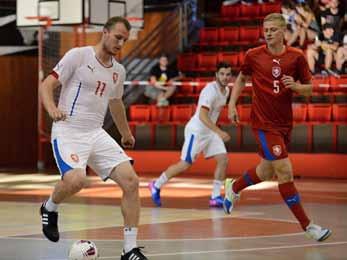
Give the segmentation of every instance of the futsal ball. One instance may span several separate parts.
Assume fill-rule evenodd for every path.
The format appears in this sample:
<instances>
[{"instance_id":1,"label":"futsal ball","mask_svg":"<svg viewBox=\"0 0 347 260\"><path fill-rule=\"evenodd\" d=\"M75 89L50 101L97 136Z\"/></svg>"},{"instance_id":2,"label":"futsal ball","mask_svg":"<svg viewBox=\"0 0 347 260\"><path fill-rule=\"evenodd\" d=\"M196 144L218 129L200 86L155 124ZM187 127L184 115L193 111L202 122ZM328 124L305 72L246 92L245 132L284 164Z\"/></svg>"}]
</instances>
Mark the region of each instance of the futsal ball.
<instances>
[{"instance_id":1,"label":"futsal ball","mask_svg":"<svg viewBox=\"0 0 347 260\"><path fill-rule=\"evenodd\" d=\"M68 259L71 260L97 260L98 258L98 251L96 246L93 241L85 240L80 240L75 242L74 242L70 249Z\"/></svg>"}]
</instances>

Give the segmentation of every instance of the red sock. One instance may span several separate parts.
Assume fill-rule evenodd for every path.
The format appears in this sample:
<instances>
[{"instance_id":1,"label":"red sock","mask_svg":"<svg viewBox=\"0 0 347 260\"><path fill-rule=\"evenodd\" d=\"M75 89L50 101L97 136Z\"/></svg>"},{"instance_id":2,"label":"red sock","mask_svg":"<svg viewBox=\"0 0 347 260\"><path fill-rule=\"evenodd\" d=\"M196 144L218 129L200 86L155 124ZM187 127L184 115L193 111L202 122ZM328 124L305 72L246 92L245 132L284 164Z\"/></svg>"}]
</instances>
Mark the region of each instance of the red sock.
<instances>
[{"instance_id":1,"label":"red sock","mask_svg":"<svg viewBox=\"0 0 347 260\"><path fill-rule=\"evenodd\" d=\"M307 216L301 204L299 194L295 187L293 182L289 182L287 183L279 184L278 187L282 197L292 212L300 223L301 227L305 230L308 225L309 225L310 221Z\"/></svg>"},{"instance_id":2,"label":"red sock","mask_svg":"<svg viewBox=\"0 0 347 260\"><path fill-rule=\"evenodd\" d=\"M245 188L252 185L253 185L263 181L261 180L260 180L256 173L256 168L251 168L245 172L243 176L239 177L234 183L232 188L235 193L238 193Z\"/></svg>"}]
</instances>

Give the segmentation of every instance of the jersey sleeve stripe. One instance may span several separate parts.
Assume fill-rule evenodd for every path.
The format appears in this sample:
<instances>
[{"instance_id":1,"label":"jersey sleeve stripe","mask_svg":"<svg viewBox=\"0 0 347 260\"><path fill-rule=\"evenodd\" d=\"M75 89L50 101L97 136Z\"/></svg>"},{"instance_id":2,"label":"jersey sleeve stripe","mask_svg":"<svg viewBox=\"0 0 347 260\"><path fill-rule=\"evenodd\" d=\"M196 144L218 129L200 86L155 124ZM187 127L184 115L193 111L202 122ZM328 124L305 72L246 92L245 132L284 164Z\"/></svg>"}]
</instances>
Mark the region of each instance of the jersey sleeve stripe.
<instances>
[{"instance_id":1,"label":"jersey sleeve stripe","mask_svg":"<svg viewBox=\"0 0 347 260\"><path fill-rule=\"evenodd\" d=\"M81 87L82 83L83 82L80 82L77 92L72 105L70 113L70 116L72 116L75 105L80 92Z\"/></svg>"},{"instance_id":2,"label":"jersey sleeve stripe","mask_svg":"<svg viewBox=\"0 0 347 260\"><path fill-rule=\"evenodd\" d=\"M57 79L59 79L59 77L58 73L53 70L50 74L51 75Z\"/></svg>"}]
</instances>

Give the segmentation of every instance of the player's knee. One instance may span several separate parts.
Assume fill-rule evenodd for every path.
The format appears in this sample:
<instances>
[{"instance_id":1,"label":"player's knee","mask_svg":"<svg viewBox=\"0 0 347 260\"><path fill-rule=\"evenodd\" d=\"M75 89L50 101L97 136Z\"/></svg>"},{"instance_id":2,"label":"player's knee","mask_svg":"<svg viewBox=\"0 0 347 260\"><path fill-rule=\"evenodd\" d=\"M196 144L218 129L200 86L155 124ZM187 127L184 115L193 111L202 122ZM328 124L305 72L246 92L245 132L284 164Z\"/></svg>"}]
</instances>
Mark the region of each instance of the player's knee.
<instances>
[{"instance_id":1,"label":"player's knee","mask_svg":"<svg viewBox=\"0 0 347 260\"><path fill-rule=\"evenodd\" d=\"M123 192L125 193L129 193L134 194L134 192L137 192L139 188L139 179L135 174L127 178L124 184L123 188Z\"/></svg>"},{"instance_id":2,"label":"player's knee","mask_svg":"<svg viewBox=\"0 0 347 260\"><path fill-rule=\"evenodd\" d=\"M226 155L222 155L224 156L220 156L217 160L217 163L219 167L227 167L229 160L228 156Z\"/></svg>"},{"instance_id":3,"label":"player's knee","mask_svg":"<svg viewBox=\"0 0 347 260\"><path fill-rule=\"evenodd\" d=\"M287 161L283 161L281 162L277 162L274 166L274 170L277 176L279 182L282 183L289 182L293 180L293 176L292 169L290 163L286 162Z\"/></svg>"}]
</instances>

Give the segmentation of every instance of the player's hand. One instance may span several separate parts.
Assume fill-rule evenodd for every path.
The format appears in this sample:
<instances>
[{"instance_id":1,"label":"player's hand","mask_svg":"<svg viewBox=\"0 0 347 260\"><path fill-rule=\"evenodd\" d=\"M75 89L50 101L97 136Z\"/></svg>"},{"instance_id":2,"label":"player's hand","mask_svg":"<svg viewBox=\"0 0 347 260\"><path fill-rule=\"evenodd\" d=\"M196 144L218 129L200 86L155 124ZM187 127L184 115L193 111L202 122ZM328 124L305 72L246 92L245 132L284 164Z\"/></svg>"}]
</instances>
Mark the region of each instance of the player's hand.
<instances>
[{"instance_id":1,"label":"player's hand","mask_svg":"<svg viewBox=\"0 0 347 260\"><path fill-rule=\"evenodd\" d=\"M135 139L133 135L129 134L130 135L123 136L121 139L122 146L125 148L133 148L135 144Z\"/></svg>"},{"instance_id":2,"label":"player's hand","mask_svg":"<svg viewBox=\"0 0 347 260\"><path fill-rule=\"evenodd\" d=\"M229 106L228 109L228 114L229 118L233 124L237 124L235 125L239 124L239 118L238 113L236 107L237 106Z\"/></svg>"},{"instance_id":3,"label":"player's hand","mask_svg":"<svg viewBox=\"0 0 347 260\"><path fill-rule=\"evenodd\" d=\"M66 114L59 109L57 108L55 108L49 111L48 112L49 116L51 117L54 122L60 121L64 121L66 118Z\"/></svg>"},{"instance_id":4,"label":"player's hand","mask_svg":"<svg viewBox=\"0 0 347 260\"><path fill-rule=\"evenodd\" d=\"M281 82L284 84L285 88L290 89L294 91L297 91L299 87L299 84L295 82L293 77L287 75L283 75L281 79Z\"/></svg>"},{"instance_id":5,"label":"player's hand","mask_svg":"<svg viewBox=\"0 0 347 260\"><path fill-rule=\"evenodd\" d=\"M221 131L218 132L218 134L224 142L228 142L231 138L229 134L226 132L221 130Z\"/></svg>"}]
</instances>

